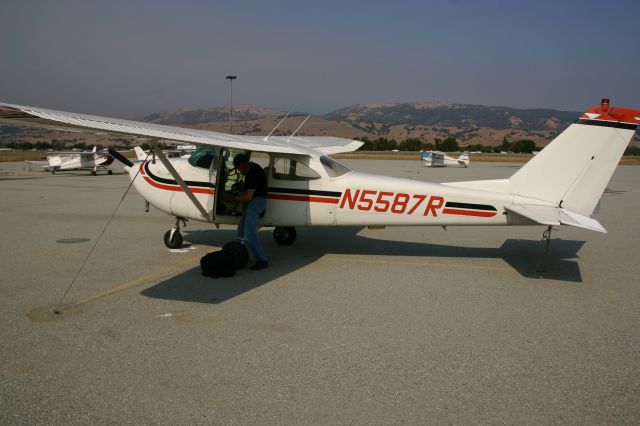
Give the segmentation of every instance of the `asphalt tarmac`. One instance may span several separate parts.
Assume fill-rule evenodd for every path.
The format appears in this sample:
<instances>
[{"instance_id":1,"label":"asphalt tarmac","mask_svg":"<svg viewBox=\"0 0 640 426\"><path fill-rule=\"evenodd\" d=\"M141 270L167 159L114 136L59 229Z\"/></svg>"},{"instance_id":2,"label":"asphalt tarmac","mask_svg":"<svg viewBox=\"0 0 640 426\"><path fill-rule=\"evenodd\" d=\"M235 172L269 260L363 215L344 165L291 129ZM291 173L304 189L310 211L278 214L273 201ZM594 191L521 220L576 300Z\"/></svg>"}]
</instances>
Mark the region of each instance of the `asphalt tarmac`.
<instances>
[{"instance_id":1,"label":"asphalt tarmac","mask_svg":"<svg viewBox=\"0 0 640 426\"><path fill-rule=\"evenodd\" d=\"M638 251L640 192L640 166L619 166L605 193L597 217L610 233L606 235L565 227L554 233L549 255L543 256L542 227L496 227L347 229L298 229L298 241L288 248L276 245L268 228L260 234L270 258L271 268L258 272L242 270L235 277L215 280L200 276L199 257L233 239L234 229L190 222L184 233L190 247L173 253L164 247L161 236L172 224L172 218L154 210L145 214L143 200L132 189L66 299L62 315L51 314L124 192L129 178L121 172L93 177L84 172L52 174L24 171L18 163L0 163L1 254L0 261L0 424L470 424L640 424L640 255ZM467 168L427 169L418 161L381 161L355 160L348 162L358 170L431 181L468 180L508 177L521 165L482 163Z\"/></svg>"}]
</instances>

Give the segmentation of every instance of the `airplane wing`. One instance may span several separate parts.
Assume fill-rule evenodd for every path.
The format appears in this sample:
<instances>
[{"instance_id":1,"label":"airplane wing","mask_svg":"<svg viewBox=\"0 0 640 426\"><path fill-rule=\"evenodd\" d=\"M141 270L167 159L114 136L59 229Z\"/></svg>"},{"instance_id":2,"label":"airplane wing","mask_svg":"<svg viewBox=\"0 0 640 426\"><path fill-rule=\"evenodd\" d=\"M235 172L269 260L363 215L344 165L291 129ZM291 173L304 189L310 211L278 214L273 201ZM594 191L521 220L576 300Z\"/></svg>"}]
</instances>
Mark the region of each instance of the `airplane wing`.
<instances>
[{"instance_id":1,"label":"airplane wing","mask_svg":"<svg viewBox=\"0 0 640 426\"><path fill-rule=\"evenodd\" d=\"M81 131L102 134L125 135L160 140L169 140L201 145L207 145L255 151L305 155L316 154L326 155L341 152L352 152L361 146L362 142L336 137L292 137L272 136L267 139L257 136L234 135L216 132L110 118L65 112L32 107L0 103L0 124L7 124L17 126L31 126L58 130Z\"/></svg>"}]
</instances>

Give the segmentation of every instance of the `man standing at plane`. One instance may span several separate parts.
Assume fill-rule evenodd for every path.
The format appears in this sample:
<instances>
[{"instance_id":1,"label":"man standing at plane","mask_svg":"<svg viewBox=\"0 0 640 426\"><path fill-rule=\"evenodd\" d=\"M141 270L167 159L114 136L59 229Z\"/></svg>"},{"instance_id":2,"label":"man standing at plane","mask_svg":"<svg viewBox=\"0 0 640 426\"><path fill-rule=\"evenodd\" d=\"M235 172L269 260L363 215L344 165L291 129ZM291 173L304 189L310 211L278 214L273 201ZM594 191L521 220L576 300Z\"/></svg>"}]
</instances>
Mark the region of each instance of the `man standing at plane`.
<instances>
[{"instance_id":1,"label":"man standing at plane","mask_svg":"<svg viewBox=\"0 0 640 426\"><path fill-rule=\"evenodd\" d=\"M238 226L237 238L246 240L251 251L256 259L256 263L249 269L256 270L268 268L268 259L259 241L257 234L258 221L266 206L267 184L267 178L263 169L257 164L249 161L248 157L243 154L239 154L234 157L233 162L235 168L245 176L244 185L244 192L239 195L232 196L232 199L237 202L246 202L245 209L241 220Z\"/></svg>"}]
</instances>

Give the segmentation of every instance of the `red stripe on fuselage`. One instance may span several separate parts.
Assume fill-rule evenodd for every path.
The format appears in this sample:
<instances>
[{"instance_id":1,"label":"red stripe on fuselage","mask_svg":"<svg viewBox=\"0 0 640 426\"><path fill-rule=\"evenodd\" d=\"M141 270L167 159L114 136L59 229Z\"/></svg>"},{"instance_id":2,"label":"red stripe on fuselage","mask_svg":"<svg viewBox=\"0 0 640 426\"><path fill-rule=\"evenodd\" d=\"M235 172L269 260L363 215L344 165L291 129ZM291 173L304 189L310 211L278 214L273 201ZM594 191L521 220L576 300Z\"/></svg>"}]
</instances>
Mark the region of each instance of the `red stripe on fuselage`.
<instances>
[{"instance_id":1,"label":"red stripe on fuselage","mask_svg":"<svg viewBox=\"0 0 640 426\"><path fill-rule=\"evenodd\" d=\"M273 194L268 194L267 198L272 199L283 200L296 201L313 202L334 204L338 204L340 198L334 198L313 196L295 195Z\"/></svg>"},{"instance_id":2,"label":"red stripe on fuselage","mask_svg":"<svg viewBox=\"0 0 640 426\"><path fill-rule=\"evenodd\" d=\"M179 185L169 185L157 182L153 180L145 174L144 167L145 162L142 162L140 166L140 173L143 177L146 182L155 187L160 189L173 191L180 192L184 192ZM192 187L188 187L193 193L214 194L215 192L212 188Z\"/></svg>"},{"instance_id":3,"label":"red stripe on fuselage","mask_svg":"<svg viewBox=\"0 0 640 426\"><path fill-rule=\"evenodd\" d=\"M160 189L180 192L184 192L180 186L176 186L159 183L153 180L147 176L143 176L146 182L155 187ZM214 194L214 190L209 188L195 187L188 187L193 193Z\"/></svg>"},{"instance_id":4,"label":"red stripe on fuselage","mask_svg":"<svg viewBox=\"0 0 640 426\"><path fill-rule=\"evenodd\" d=\"M442 212L443 214L460 215L468 216L483 217L491 217L495 216L498 212L490 211L481 211L461 209L449 208L444 208Z\"/></svg>"}]
</instances>

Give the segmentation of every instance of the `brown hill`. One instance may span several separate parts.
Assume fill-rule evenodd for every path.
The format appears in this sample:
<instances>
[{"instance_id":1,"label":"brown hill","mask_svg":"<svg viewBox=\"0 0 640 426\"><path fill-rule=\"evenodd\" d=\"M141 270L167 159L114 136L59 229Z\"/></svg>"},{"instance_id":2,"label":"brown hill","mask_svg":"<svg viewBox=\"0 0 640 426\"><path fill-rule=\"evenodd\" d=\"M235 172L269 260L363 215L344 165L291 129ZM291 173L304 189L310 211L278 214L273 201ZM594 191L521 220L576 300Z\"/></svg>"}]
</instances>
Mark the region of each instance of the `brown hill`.
<instances>
[{"instance_id":1,"label":"brown hill","mask_svg":"<svg viewBox=\"0 0 640 426\"><path fill-rule=\"evenodd\" d=\"M426 142L453 137L457 138L463 147L471 144L498 145L506 138L511 141L522 139L531 139L539 146L544 146L578 117L581 113L546 109L526 109L460 104L426 103L415 102L411 103L384 103L361 105L354 105L337 110L320 117L312 116L299 131L297 135L319 135L338 136L347 138L364 137L372 138L383 137L400 141L409 138L418 138ZM202 109L175 109L158 112L142 118L142 121L222 132L229 132L229 107L217 107ZM88 145L99 144L103 145L124 144L128 139L108 136L98 136L90 134L58 132L29 128L16 128L0 127L0 141L20 140L34 142L40 141L63 140L69 144L83 142ZM233 109L233 134L267 135L286 113L275 109L250 105L236 105ZM293 112L281 125L274 134L279 135L290 135L307 115ZM631 143L640 146L640 140L637 135Z\"/></svg>"}]
</instances>

